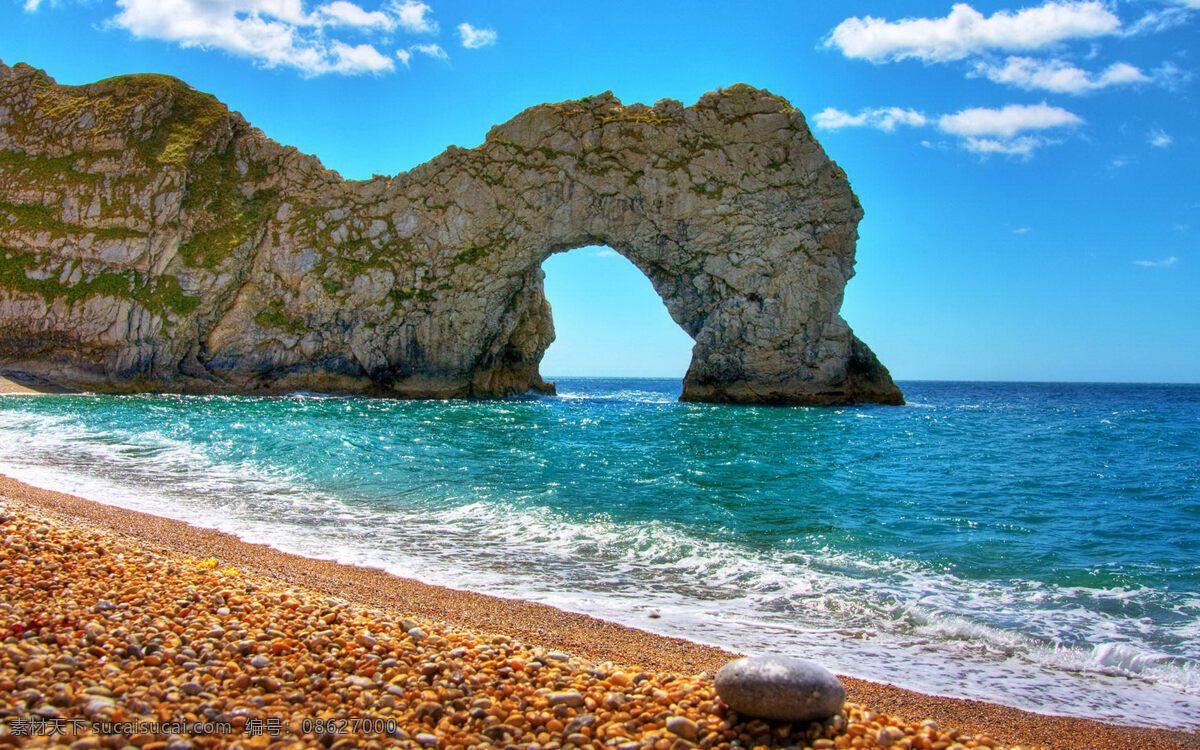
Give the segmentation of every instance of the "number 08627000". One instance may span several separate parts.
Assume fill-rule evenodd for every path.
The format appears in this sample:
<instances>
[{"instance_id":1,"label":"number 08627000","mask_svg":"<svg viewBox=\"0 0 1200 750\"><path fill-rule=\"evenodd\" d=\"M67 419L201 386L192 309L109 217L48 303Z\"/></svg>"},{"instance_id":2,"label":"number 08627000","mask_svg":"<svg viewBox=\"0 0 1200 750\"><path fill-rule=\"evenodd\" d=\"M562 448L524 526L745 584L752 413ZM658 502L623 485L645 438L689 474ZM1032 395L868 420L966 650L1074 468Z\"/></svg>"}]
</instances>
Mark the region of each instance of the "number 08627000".
<instances>
[{"instance_id":1,"label":"number 08627000","mask_svg":"<svg viewBox=\"0 0 1200 750\"><path fill-rule=\"evenodd\" d=\"M365 717L361 718L306 718L301 721L301 733L330 734L334 735L353 734L365 735L370 734L380 734L389 735L395 733L398 727L397 722L393 719Z\"/></svg>"}]
</instances>

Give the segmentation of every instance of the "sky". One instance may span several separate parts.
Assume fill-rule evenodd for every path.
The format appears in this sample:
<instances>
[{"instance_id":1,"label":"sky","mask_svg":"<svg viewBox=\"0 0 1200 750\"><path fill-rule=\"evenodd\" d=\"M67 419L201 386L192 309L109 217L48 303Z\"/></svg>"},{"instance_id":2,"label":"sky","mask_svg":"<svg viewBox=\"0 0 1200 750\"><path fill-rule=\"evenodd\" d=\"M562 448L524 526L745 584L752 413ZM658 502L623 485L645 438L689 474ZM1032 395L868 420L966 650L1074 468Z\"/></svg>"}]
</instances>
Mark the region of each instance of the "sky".
<instances>
[{"instance_id":1,"label":"sky","mask_svg":"<svg viewBox=\"0 0 1200 750\"><path fill-rule=\"evenodd\" d=\"M0 0L0 60L43 68L61 83L80 84L123 73L164 72L214 94L274 139L318 156L348 179L406 171L453 145L469 148L481 143L488 128L532 105L612 91L626 104L670 97L691 104L707 91L742 81L783 96L804 113L826 152L844 168L864 207L856 276L847 286L842 315L899 379L1200 382L1200 102L1200 0L1009 2L688 2L585 3L383 0ZM604 248L578 248L544 263L558 337L541 368L546 375L644 375L682 377L692 342L671 320L648 282L624 257Z\"/></svg>"}]
</instances>

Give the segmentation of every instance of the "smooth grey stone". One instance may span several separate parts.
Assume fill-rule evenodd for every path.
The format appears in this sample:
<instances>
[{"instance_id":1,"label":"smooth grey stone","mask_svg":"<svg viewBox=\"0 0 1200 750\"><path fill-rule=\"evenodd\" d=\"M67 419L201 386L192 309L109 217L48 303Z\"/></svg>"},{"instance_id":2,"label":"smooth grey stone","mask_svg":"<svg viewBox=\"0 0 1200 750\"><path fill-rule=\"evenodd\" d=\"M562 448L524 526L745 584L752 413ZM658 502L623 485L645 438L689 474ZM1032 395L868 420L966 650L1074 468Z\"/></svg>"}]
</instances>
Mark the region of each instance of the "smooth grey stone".
<instances>
[{"instance_id":1,"label":"smooth grey stone","mask_svg":"<svg viewBox=\"0 0 1200 750\"><path fill-rule=\"evenodd\" d=\"M794 722L824 719L838 713L846 699L845 689L838 679L827 669L811 661L781 656L762 656L736 659L723 666L716 674L715 685L718 695L730 707L740 713L764 719Z\"/></svg>"}]
</instances>

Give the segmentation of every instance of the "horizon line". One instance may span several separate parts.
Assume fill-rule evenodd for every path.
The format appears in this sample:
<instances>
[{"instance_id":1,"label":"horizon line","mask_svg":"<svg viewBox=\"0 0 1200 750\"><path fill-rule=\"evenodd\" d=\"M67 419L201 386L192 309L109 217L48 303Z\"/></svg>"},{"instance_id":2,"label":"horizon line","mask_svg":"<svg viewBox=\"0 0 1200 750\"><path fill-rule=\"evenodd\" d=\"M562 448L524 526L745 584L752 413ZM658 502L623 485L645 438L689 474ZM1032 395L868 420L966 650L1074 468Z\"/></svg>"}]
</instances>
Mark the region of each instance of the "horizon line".
<instances>
[{"instance_id":1,"label":"horizon line","mask_svg":"<svg viewBox=\"0 0 1200 750\"><path fill-rule=\"evenodd\" d=\"M1200 381L1132 381L1110 380L1013 380L991 379L937 378L895 378L896 382L921 383L979 383L1002 384L1071 385L1175 385L1200 386ZM574 375L557 374L541 376L546 380L565 379L579 380L584 379L631 379L654 380L677 380L681 382L685 376L645 375Z\"/></svg>"}]
</instances>

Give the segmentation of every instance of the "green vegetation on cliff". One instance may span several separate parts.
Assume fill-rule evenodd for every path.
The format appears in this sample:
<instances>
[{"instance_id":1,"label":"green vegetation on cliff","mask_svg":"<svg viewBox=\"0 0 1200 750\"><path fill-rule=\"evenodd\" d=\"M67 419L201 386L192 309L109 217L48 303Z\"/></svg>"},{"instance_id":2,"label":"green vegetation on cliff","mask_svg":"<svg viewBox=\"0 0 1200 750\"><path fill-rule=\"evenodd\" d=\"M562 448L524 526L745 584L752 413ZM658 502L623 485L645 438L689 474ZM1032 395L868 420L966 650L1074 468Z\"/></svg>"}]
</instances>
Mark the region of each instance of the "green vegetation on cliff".
<instances>
[{"instance_id":1,"label":"green vegetation on cliff","mask_svg":"<svg viewBox=\"0 0 1200 750\"><path fill-rule=\"evenodd\" d=\"M65 299L69 307L96 295L133 301L152 314L164 315L168 312L186 316L198 307L200 300L183 292L177 278L167 275L153 277L131 270L117 272L105 271L88 276L81 271L77 281L59 281L64 278L68 279L80 268L77 262L43 279L34 269L44 268L49 258L45 254L17 251L0 248L0 289L41 296L45 302L51 303L58 299Z\"/></svg>"},{"instance_id":2,"label":"green vegetation on cliff","mask_svg":"<svg viewBox=\"0 0 1200 750\"><path fill-rule=\"evenodd\" d=\"M0 174L6 183L11 181L21 186L40 186L49 183L61 182L94 184L103 179L101 175L77 169L78 155L71 155L58 157L32 156L18 151L0 150Z\"/></svg>"},{"instance_id":3,"label":"green vegetation on cliff","mask_svg":"<svg viewBox=\"0 0 1200 750\"><path fill-rule=\"evenodd\" d=\"M89 153L87 143L115 137L132 142L142 160L151 166L166 165L186 166L189 159L204 143L214 140L215 131L228 117L228 109L214 96L194 89L174 77L157 74L137 74L118 76L82 86L59 86L40 70L26 79L38 106L17 112L7 127L12 136L29 136L45 130L45 125L70 121L91 123L73 132L74 153L71 158ZM29 68L19 63L14 69Z\"/></svg>"},{"instance_id":4,"label":"green vegetation on cliff","mask_svg":"<svg viewBox=\"0 0 1200 750\"><path fill-rule=\"evenodd\" d=\"M271 189L255 191L249 198L244 196L239 187L242 177L236 166L232 149L214 154L190 169L182 206L185 212L202 218L198 230L180 249L180 256L189 266L215 269L239 248L253 243L257 231L275 211L279 202L278 191Z\"/></svg>"},{"instance_id":5,"label":"green vegetation on cliff","mask_svg":"<svg viewBox=\"0 0 1200 750\"><path fill-rule=\"evenodd\" d=\"M201 145L213 139L213 131L228 115L228 108L212 95L194 89L176 78L158 74L132 74L106 79L86 86L62 88L80 94L79 99L91 103L106 116L102 121L123 120L130 110L139 107L164 107L166 112L136 146L140 157L149 164L160 164L184 167Z\"/></svg>"},{"instance_id":6,"label":"green vegetation on cliff","mask_svg":"<svg viewBox=\"0 0 1200 750\"><path fill-rule=\"evenodd\" d=\"M22 231L48 232L55 236L72 235L78 236L93 235L98 240L109 240L147 237L146 233L122 227L101 227L97 228L62 222L56 213L51 207L38 203L10 203L0 200L0 233L9 228L4 221L5 214L13 228Z\"/></svg>"}]
</instances>

